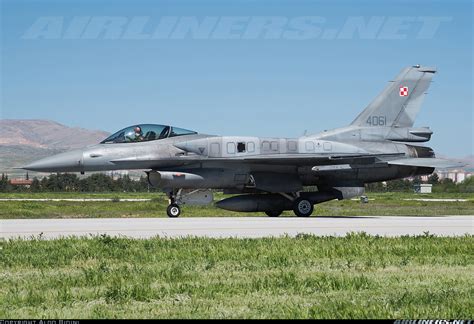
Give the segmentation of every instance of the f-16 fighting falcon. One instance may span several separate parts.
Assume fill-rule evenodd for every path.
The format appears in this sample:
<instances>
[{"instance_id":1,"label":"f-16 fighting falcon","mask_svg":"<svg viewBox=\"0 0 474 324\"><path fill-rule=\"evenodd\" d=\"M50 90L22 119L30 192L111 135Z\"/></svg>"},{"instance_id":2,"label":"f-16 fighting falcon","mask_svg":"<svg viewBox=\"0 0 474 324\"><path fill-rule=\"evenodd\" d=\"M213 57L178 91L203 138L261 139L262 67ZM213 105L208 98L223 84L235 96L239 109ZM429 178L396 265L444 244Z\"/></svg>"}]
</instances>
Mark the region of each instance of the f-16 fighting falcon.
<instances>
[{"instance_id":1,"label":"f-16 fighting falcon","mask_svg":"<svg viewBox=\"0 0 474 324\"><path fill-rule=\"evenodd\" d=\"M436 69L415 65L404 69L386 87L355 119L349 126L297 138L267 138L243 136L220 136L200 134L194 131L166 125L149 124L133 125L118 131L98 144L83 149L63 153L31 163L22 169L44 172L77 172L142 169L146 172L150 184L163 190L169 196L168 217L180 216L182 206L186 204L207 204L213 201L212 189L219 189L234 196L217 202L215 206L227 210L245 212L264 212L269 216L279 216L284 210L293 210L297 216L306 217L312 214L314 205L334 199L347 199L364 194L364 183L369 183L430 174L437 168L457 167L456 163L436 158L432 148L415 144L429 141L433 133L429 127L413 127L416 118Z\"/></svg>"}]
</instances>

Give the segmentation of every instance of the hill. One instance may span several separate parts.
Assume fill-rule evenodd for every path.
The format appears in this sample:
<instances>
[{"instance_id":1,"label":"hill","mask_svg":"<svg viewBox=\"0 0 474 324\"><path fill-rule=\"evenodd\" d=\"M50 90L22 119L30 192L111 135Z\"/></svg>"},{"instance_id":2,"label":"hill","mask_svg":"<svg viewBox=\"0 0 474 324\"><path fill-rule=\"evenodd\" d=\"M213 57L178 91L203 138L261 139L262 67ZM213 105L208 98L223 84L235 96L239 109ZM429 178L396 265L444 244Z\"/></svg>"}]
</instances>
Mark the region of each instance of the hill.
<instances>
[{"instance_id":1,"label":"hill","mask_svg":"<svg viewBox=\"0 0 474 324\"><path fill-rule=\"evenodd\" d=\"M5 146L26 146L35 148L56 149L70 149L81 148L91 144L97 143L106 137L109 133L98 130L91 130L75 127L69 127L53 121L45 120L18 120L4 119L0 121L0 145Z\"/></svg>"},{"instance_id":2,"label":"hill","mask_svg":"<svg viewBox=\"0 0 474 324\"><path fill-rule=\"evenodd\" d=\"M20 170L13 171L11 168L21 166L38 159L68 150L81 148L93 144L95 144L106 138L109 133L98 130L91 130L75 127L69 127L53 121L45 120L24 120L2 119L0 122L0 172L20 174L24 172Z\"/></svg>"}]
</instances>

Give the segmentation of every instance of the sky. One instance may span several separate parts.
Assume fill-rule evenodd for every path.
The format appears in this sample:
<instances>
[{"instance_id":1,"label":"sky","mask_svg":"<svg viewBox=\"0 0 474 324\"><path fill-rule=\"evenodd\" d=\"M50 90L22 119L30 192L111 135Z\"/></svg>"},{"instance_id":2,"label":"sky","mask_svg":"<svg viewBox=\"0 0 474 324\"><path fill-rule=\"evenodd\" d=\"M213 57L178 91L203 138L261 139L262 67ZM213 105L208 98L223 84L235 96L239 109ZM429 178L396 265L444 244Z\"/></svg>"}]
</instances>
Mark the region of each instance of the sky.
<instances>
[{"instance_id":1,"label":"sky","mask_svg":"<svg viewBox=\"0 0 474 324\"><path fill-rule=\"evenodd\" d=\"M294 137L348 125L403 67L419 64L438 68L415 126L430 126L435 133L429 145L442 155L461 157L473 154L473 1L344 0L232 1L203 0L145 1L91 1L1 0L1 101L0 118L5 119L49 119L70 126L104 130L111 132L138 123L168 124L208 134Z\"/></svg>"}]
</instances>

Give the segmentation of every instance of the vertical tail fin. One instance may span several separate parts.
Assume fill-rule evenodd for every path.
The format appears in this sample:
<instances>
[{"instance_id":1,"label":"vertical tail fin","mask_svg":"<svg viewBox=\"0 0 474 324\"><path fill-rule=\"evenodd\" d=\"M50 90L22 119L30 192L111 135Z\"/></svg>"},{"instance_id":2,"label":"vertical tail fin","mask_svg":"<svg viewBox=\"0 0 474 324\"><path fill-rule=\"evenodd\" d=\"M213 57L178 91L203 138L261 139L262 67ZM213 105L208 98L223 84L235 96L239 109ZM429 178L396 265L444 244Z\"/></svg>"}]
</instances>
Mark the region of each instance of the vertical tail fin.
<instances>
[{"instance_id":1,"label":"vertical tail fin","mask_svg":"<svg viewBox=\"0 0 474 324\"><path fill-rule=\"evenodd\" d=\"M423 102L426 92L437 69L428 67L417 66L408 67L402 70L399 74L365 109L350 125L361 126L367 127L374 126L406 127L412 127Z\"/></svg>"}]
</instances>

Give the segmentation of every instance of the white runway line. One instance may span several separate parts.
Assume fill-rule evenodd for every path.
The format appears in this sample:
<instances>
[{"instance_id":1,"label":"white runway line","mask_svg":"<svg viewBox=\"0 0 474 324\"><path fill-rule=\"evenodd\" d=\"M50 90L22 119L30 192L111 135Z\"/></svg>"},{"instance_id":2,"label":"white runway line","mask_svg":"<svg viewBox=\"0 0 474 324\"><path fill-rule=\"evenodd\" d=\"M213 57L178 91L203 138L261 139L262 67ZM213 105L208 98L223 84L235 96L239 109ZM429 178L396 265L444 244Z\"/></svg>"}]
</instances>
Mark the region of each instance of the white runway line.
<instances>
[{"instance_id":1,"label":"white runway line","mask_svg":"<svg viewBox=\"0 0 474 324\"><path fill-rule=\"evenodd\" d=\"M466 202L469 200L467 199L432 199L424 198L421 198L417 199L402 199L405 201L415 201L432 202Z\"/></svg>"},{"instance_id":2,"label":"white runway line","mask_svg":"<svg viewBox=\"0 0 474 324\"><path fill-rule=\"evenodd\" d=\"M320 236L328 235L343 236L351 232L366 232L367 234L385 236L422 235L427 232L439 236L461 236L467 234L474 234L473 228L474 216L436 216L430 217L390 216L316 217L307 218L289 217L272 218L268 217L214 217L178 218L174 219L164 218L112 218L80 219L32 219L0 220L0 238L9 238L38 236L41 232L43 238L56 238L68 236L84 236L105 234L113 236L124 236L136 238L148 238L156 236L167 237L183 237L188 236L211 237L235 237L246 238L280 236L285 235L294 236L300 233L314 234Z\"/></svg>"}]
</instances>

